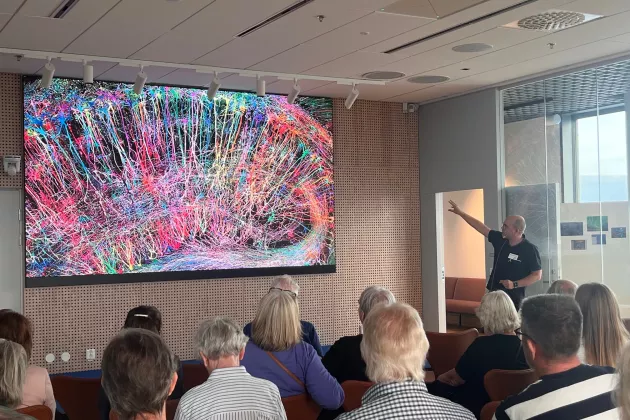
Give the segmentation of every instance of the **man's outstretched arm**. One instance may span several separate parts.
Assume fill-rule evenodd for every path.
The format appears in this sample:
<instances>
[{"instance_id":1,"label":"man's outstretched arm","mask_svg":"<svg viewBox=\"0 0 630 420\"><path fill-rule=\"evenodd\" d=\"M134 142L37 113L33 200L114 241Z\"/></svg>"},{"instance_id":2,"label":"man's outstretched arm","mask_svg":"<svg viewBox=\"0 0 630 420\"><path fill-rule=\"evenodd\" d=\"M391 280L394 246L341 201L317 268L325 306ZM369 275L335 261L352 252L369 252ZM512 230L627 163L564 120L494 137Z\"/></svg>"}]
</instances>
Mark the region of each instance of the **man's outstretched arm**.
<instances>
[{"instance_id":1,"label":"man's outstretched arm","mask_svg":"<svg viewBox=\"0 0 630 420\"><path fill-rule=\"evenodd\" d=\"M465 221L472 227L480 233L486 237L487 237L491 229L482 222L471 216L466 213L460 209L456 203L451 200L449 202L452 207L448 211L460 216Z\"/></svg>"}]
</instances>

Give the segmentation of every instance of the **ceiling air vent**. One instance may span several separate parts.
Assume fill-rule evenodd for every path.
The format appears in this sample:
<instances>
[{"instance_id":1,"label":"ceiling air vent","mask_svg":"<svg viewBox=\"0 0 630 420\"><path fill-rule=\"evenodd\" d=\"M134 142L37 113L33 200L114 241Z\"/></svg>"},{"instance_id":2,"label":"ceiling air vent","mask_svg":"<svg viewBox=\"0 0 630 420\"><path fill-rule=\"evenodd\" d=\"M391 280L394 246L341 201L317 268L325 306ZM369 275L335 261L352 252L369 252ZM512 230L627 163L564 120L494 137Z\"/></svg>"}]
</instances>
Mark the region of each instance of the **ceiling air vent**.
<instances>
[{"instance_id":1,"label":"ceiling air vent","mask_svg":"<svg viewBox=\"0 0 630 420\"><path fill-rule=\"evenodd\" d=\"M570 28L602 17L601 15L596 15L570 11L556 10L550 10L543 13L527 17L503 26L512 28L548 32L554 32Z\"/></svg>"},{"instance_id":2,"label":"ceiling air vent","mask_svg":"<svg viewBox=\"0 0 630 420\"><path fill-rule=\"evenodd\" d=\"M53 11L49 17L52 18L57 19L61 19L67 15L73 7L77 4L79 0L65 0Z\"/></svg>"},{"instance_id":3,"label":"ceiling air vent","mask_svg":"<svg viewBox=\"0 0 630 420\"><path fill-rule=\"evenodd\" d=\"M391 80L403 77L406 75L400 72L392 71L373 71L366 73L362 74L363 78L371 80Z\"/></svg>"},{"instance_id":4,"label":"ceiling air vent","mask_svg":"<svg viewBox=\"0 0 630 420\"><path fill-rule=\"evenodd\" d=\"M268 25L281 18L286 16L291 13L301 8L314 1L315 0L300 0L277 13L267 19L236 35L236 37L244 37Z\"/></svg>"}]
</instances>

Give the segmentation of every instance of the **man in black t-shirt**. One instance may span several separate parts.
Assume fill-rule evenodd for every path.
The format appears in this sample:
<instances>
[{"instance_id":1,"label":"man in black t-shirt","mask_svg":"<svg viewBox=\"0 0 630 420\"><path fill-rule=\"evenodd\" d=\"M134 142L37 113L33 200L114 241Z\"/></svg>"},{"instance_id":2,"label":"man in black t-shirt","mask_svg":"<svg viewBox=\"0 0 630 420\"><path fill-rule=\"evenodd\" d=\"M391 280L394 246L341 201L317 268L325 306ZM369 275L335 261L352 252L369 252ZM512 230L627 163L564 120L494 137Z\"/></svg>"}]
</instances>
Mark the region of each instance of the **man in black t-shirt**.
<instances>
[{"instance_id":1,"label":"man in black t-shirt","mask_svg":"<svg viewBox=\"0 0 630 420\"><path fill-rule=\"evenodd\" d=\"M506 218L500 232L491 229L482 222L462 211L455 202L449 201L452 207L449 211L459 216L480 233L487 237L494 249L494 257L493 268L486 288L491 291L498 290L504 290L515 304L517 311L525 295L525 288L538 281L542 278L542 267L538 248L526 239L524 233L526 226L524 218L520 216L510 216Z\"/></svg>"}]
</instances>

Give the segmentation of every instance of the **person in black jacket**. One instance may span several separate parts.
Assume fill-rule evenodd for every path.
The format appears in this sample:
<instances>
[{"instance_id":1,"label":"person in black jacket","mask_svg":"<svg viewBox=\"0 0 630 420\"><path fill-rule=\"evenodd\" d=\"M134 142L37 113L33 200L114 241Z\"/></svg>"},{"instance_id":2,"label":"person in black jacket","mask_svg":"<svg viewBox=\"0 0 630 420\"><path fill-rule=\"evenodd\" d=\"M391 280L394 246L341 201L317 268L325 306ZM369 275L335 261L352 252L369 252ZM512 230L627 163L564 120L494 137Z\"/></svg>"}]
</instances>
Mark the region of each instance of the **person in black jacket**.
<instances>
[{"instance_id":1,"label":"person in black jacket","mask_svg":"<svg viewBox=\"0 0 630 420\"><path fill-rule=\"evenodd\" d=\"M334 343L323 358L322 362L331 375L337 379L340 384L347 380L369 381L366 375L366 365L361 355L360 347L363 335L359 335L342 337ZM371 286L363 291L359 299L359 319L362 324L372 307L382 303L387 304L395 303L396 299L390 291L383 287L379 286Z\"/></svg>"},{"instance_id":2,"label":"person in black jacket","mask_svg":"<svg viewBox=\"0 0 630 420\"><path fill-rule=\"evenodd\" d=\"M128 313L124 324L123 329L136 328L148 330L156 333L160 336L162 325L162 317L160 312L156 307L147 305L142 305L132 309ZM111 408L110 402L102 386L99 388L98 403L99 416L101 420L109 420L109 416ZM181 362L177 356L175 356L178 378L174 389L168 399L179 399L184 394L183 383L183 375Z\"/></svg>"}]
</instances>

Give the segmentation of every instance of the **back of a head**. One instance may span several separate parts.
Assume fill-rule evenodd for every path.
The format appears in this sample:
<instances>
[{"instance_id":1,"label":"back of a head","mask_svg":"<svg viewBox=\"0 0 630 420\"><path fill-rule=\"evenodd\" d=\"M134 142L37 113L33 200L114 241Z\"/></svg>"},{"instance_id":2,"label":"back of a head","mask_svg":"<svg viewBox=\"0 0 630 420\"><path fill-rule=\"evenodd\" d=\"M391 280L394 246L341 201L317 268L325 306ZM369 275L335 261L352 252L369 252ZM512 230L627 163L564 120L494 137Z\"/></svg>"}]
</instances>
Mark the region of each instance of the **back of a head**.
<instances>
[{"instance_id":1,"label":"back of a head","mask_svg":"<svg viewBox=\"0 0 630 420\"><path fill-rule=\"evenodd\" d=\"M297 296L299 293L300 287L298 283L289 275L284 275L276 277L272 282L271 287L273 289L277 289L294 292Z\"/></svg>"},{"instance_id":2,"label":"back of a head","mask_svg":"<svg viewBox=\"0 0 630 420\"><path fill-rule=\"evenodd\" d=\"M575 298L583 314L583 340L586 362L590 364L615 367L621 350L628 340L628 333L625 329L616 297L610 288L600 283L587 283L580 286L576 293Z\"/></svg>"},{"instance_id":3,"label":"back of a head","mask_svg":"<svg viewBox=\"0 0 630 420\"><path fill-rule=\"evenodd\" d=\"M514 303L506 293L502 291L493 291L483 296L481 303L477 311L477 316L486 333L491 334L501 334L513 332L520 326L520 319L516 310Z\"/></svg>"},{"instance_id":4,"label":"back of a head","mask_svg":"<svg viewBox=\"0 0 630 420\"><path fill-rule=\"evenodd\" d=\"M619 378L615 396L615 400L616 404L619 408L620 414L620 420L630 420L630 344L625 346L617 362L617 367Z\"/></svg>"},{"instance_id":5,"label":"back of a head","mask_svg":"<svg viewBox=\"0 0 630 420\"><path fill-rule=\"evenodd\" d=\"M30 360L33 345L32 340L32 327L30 321L23 315L10 309L0 310L0 338L15 342L21 345L25 350Z\"/></svg>"},{"instance_id":6,"label":"back of a head","mask_svg":"<svg viewBox=\"0 0 630 420\"><path fill-rule=\"evenodd\" d=\"M575 296L578 285L573 282L568 280L555 280L551 285L547 291L547 294L560 294L572 296Z\"/></svg>"},{"instance_id":7,"label":"back of a head","mask_svg":"<svg viewBox=\"0 0 630 420\"><path fill-rule=\"evenodd\" d=\"M211 360L217 360L223 357L230 356L237 356L246 345L248 338L243 332L242 327L232 320L225 317L215 317L211 319L203 322L198 329L195 339L195 344L198 352L203 354L207 358Z\"/></svg>"},{"instance_id":8,"label":"back of a head","mask_svg":"<svg viewBox=\"0 0 630 420\"><path fill-rule=\"evenodd\" d=\"M378 305L370 311L364 322L364 333L361 345L362 356L366 363L366 374L371 381L382 382L413 380L421 381L424 377L423 366L429 346L420 316L417 311L407 304L399 303L394 303L390 305Z\"/></svg>"},{"instance_id":9,"label":"back of a head","mask_svg":"<svg viewBox=\"0 0 630 420\"><path fill-rule=\"evenodd\" d=\"M387 289L381 286L370 286L363 291L360 296L359 301L359 309L363 314L364 317L367 316L372 309L374 307L378 304L391 304L396 302L394 295Z\"/></svg>"},{"instance_id":10,"label":"back of a head","mask_svg":"<svg viewBox=\"0 0 630 420\"><path fill-rule=\"evenodd\" d=\"M532 339L538 347L544 358L551 362L565 360L576 355L580 346L582 326L582 315L576 301L571 296L552 294L532 296L524 300L521 306L521 329L524 335Z\"/></svg>"},{"instance_id":11,"label":"back of a head","mask_svg":"<svg viewBox=\"0 0 630 420\"><path fill-rule=\"evenodd\" d=\"M252 334L251 338L254 343L265 351L281 351L286 350L300 343L302 339L302 330L300 320L299 308L297 300L292 294L281 290L271 289L260 301L256 316L252 322Z\"/></svg>"},{"instance_id":12,"label":"back of a head","mask_svg":"<svg viewBox=\"0 0 630 420\"><path fill-rule=\"evenodd\" d=\"M147 305L141 305L130 310L127 315L123 328L137 328L149 330L161 335L162 321L162 316L160 311L156 307Z\"/></svg>"},{"instance_id":13,"label":"back of a head","mask_svg":"<svg viewBox=\"0 0 630 420\"><path fill-rule=\"evenodd\" d=\"M142 329L131 328L123 330L110 341L103 354L102 365L102 385L114 411L118 413L120 420L132 420L143 414L158 414L164 409L164 405L170 393L177 368L177 364L173 354L160 336L154 332Z\"/></svg>"},{"instance_id":14,"label":"back of a head","mask_svg":"<svg viewBox=\"0 0 630 420\"><path fill-rule=\"evenodd\" d=\"M20 344L4 339L0 339L0 406L4 406L10 408L15 408L20 405L22 398L22 392L24 383L26 376L26 371L28 364L28 357L26 351Z\"/></svg>"}]
</instances>

